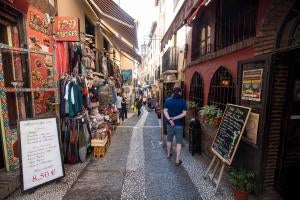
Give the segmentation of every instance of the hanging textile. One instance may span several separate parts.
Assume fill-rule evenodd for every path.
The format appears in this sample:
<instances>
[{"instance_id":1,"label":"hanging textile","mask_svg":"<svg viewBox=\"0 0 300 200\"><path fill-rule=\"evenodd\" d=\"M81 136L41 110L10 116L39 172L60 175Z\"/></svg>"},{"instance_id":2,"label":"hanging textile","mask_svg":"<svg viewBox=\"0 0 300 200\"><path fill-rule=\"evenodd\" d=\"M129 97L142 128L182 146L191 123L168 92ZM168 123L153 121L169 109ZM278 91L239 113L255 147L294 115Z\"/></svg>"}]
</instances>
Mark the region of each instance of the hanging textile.
<instances>
[{"instance_id":1,"label":"hanging textile","mask_svg":"<svg viewBox=\"0 0 300 200\"><path fill-rule=\"evenodd\" d=\"M74 76L82 75L81 58L82 60L82 51L80 45L74 42L75 43L71 43L71 61L72 71Z\"/></svg>"},{"instance_id":2,"label":"hanging textile","mask_svg":"<svg viewBox=\"0 0 300 200\"><path fill-rule=\"evenodd\" d=\"M56 46L55 44L56 49L55 53L56 57L56 69L58 77L61 78L62 75L68 73L70 71L69 66L69 58L68 47L68 43L66 42L56 42Z\"/></svg>"}]
</instances>

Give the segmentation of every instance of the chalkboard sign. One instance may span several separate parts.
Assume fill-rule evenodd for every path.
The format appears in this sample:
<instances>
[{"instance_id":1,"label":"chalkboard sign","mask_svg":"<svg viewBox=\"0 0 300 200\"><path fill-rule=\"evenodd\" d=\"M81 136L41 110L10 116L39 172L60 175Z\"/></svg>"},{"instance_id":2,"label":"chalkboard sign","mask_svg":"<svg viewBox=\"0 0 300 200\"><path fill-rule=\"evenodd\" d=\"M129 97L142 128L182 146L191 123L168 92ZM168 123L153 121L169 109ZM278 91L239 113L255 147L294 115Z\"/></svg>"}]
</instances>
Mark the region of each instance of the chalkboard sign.
<instances>
[{"instance_id":1,"label":"chalkboard sign","mask_svg":"<svg viewBox=\"0 0 300 200\"><path fill-rule=\"evenodd\" d=\"M39 119L21 120L19 123L19 135L20 141L21 159L20 157L22 179L23 191L25 191L36 187L64 176L64 171L60 147L59 136L58 132L57 121L55 117L53 118Z\"/></svg>"},{"instance_id":2,"label":"chalkboard sign","mask_svg":"<svg viewBox=\"0 0 300 200\"><path fill-rule=\"evenodd\" d=\"M212 144L212 151L222 160L226 163L230 165L234 156L242 135L244 130L252 108L250 108L231 104L227 104L226 108L225 110L217 133Z\"/></svg>"}]
</instances>

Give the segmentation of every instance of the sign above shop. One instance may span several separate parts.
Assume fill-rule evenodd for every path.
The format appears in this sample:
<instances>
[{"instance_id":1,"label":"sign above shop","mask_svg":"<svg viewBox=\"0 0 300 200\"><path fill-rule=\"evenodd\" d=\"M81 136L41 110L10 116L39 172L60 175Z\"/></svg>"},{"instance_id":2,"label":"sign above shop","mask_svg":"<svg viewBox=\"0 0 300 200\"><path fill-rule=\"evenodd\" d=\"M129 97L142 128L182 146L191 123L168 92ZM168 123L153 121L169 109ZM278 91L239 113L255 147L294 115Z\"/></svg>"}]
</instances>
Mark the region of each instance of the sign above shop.
<instances>
[{"instance_id":1,"label":"sign above shop","mask_svg":"<svg viewBox=\"0 0 300 200\"><path fill-rule=\"evenodd\" d=\"M66 17L56 16L54 22L54 26L56 38L56 41L71 41L75 42L76 41L80 41L79 24L79 19L76 17Z\"/></svg>"},{"instance_id":2,"label":"sign above shop","mask_svg":"<svg viewBox=\"0 0 300 200\"><path fill-rule=\"evenodd\" d=\"M59 136L58 131L57 121L55 117L53 118L41 119L37 119L23 120L19 122L19 132L21 152L21 159L20 157L22 179L23 187L23 191L25 191L36 187L64 176L64 171L61 153L60 148Z\"/></svg>"},{"instance_id":3,"label":"sign above shop","mask_svg":"<svg viewBox=\"0 0 300 200\"><path fill-rule=\"evenodd\" d=\"M232 161L240 141L247 122L251 111L251 108L230 104L227 104L226 108L225 110L217 133L212 144L212 151L224 162L230 165Z\"/></svg>"}]
</instances>

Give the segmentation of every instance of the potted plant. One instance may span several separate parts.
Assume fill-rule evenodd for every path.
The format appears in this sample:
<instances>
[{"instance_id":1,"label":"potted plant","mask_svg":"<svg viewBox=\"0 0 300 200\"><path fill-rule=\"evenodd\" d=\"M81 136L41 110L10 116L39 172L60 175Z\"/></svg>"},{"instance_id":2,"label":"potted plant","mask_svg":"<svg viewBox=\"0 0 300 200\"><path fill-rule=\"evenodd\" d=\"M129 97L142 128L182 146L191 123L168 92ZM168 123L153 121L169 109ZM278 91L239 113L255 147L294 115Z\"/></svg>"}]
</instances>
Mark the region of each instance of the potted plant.
<instances>
[{"instance_id":1,"label":"potted plant","mask_svg":"<svg viewBox=\"0 0 300 200\"><path fill-rule=\"evenodd\" d=\"M194 101L188 101L187 104L188 110L192 115L193 116L195 117L197 112L198 112L198 106L196 102Z\"/></svg>"},{"instance_id":2,"label":"potted plant","mask_svg":"<svg viewBox=\"0 0 300 200\"><path fill-rule=\"evenodd\" d=\"M217 127L219 124L221 120L223 113L223 111L222 110L217 108L216 106L212 105L207 105L203 107L202 107L199 112L201 120L206 124L213 127Z\"/></svg>"},{"instance_id":3,"label":"potted plant","mask_svg":"<svg viewBox=\"0 0 300 200\"><path fill-rule=\"evenodd\" d=\"M254 178L255 176L253 172L244 170L238 170L231 168L229 172L229 181L232 187L232 190L234 195L234 199L237 200L247 200L248 198L248 194L254 190Z\"/></svg>"}]
</instances>

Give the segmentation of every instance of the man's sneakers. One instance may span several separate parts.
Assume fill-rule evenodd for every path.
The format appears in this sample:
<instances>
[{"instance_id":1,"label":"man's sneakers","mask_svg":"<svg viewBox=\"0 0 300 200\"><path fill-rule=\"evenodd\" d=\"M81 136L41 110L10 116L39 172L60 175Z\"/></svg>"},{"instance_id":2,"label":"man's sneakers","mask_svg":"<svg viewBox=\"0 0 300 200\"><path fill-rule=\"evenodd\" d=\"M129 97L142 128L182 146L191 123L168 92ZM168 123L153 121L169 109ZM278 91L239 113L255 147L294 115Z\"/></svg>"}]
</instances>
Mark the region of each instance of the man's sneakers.
<instances>
[{"instance_id":1,"label":"man's sneakers","mask_svg":"<svg viewBox=\"0 0 300 200\"><path fill-rule=\"evenodd\" d=\"M180 166L182 164L182 160L179 160L178 164L177 161L175 164L176 166Z\"/></svg>"},{"instance_id":2,"label":"man's sneakers","mask_svg":"<svg viewBox=\"0 0 300 200\"><path fill-rule=\"evenodd\" d=\"M169 159L173 156L172 155L171 153L168 157L167 155L167 159Z\"/></svg>"}]
</instances>

